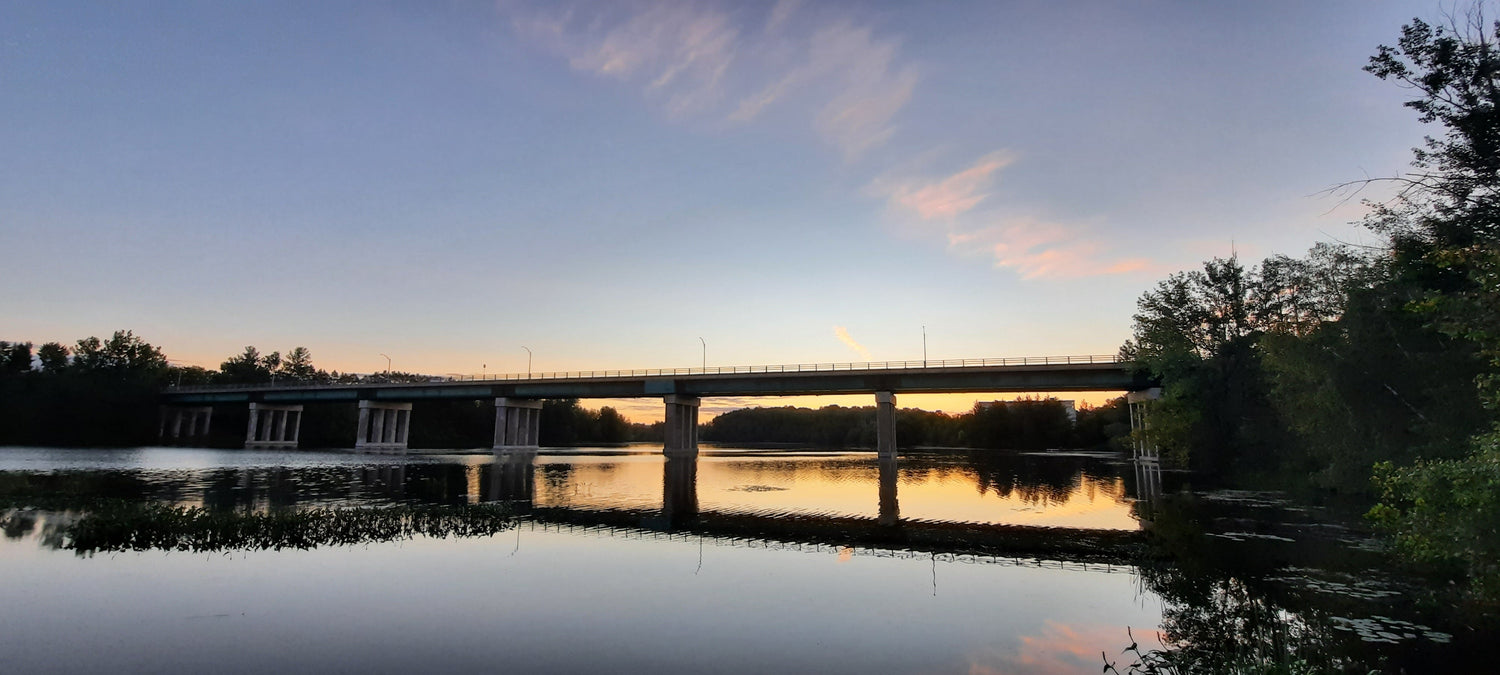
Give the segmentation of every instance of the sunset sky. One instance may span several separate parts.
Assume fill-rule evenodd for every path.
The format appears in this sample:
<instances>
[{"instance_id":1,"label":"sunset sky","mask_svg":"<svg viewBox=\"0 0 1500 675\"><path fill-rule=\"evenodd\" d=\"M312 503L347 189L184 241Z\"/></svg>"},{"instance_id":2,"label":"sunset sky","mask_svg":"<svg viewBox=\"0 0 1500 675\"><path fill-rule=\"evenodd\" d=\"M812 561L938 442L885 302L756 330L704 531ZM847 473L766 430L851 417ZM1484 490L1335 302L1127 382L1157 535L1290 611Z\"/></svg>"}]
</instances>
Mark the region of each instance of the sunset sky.
<instances>
[{"instance_id":1,"label":"sunset sky","mask_svg":"<svg viewBox=\"0 0 1500 675\"><path fill-rule=\"evenodd\" d=\"M132 329L180 363L213 367L251 343L268 352L306 345L320 367L364 373L393 368L432 374L525 372L529 346L535 371L699 366L732 365L922 359L924 325L929 359L1114 353L1128 335L1136 298L1166 274L1233 251L1252 262L1272 253L1299 254L1317 240L1370 241L1355 225L1361 205L1322 191L1344 181L1401 172L1424 132L1398 88L1360 71L1379 43L1393 44L1403 22L1437 14L1436 3L1295 0L1260 2L665 3L389 2L91 3L0 1L0 300L0 339L44 343Z\"/></svg>"}]
</instances>

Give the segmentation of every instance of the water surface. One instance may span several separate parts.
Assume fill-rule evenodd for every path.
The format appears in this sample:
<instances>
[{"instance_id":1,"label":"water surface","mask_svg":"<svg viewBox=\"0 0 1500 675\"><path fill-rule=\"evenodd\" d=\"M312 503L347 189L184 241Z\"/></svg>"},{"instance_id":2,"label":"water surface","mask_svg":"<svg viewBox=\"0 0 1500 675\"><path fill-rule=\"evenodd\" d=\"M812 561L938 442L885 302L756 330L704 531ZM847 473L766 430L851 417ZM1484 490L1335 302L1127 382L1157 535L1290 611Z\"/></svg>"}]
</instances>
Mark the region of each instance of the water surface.
<instances>
[{"instance_id":1,"label":"water surface","mask_svg":"<svg viewBox=\"0 0 1500 675\"><path fill-rule=\"evenodd\" d=\"M453 670L675 672L1099 672L1102 651L1114 658L1137 637L1143 650L1184 638L1206 646L1205 634L1245 625L1246 612L1313 630L1351 664L1389 666L1411 653L1437 660L1461 658L1453 634L1399 600L1400 590L1374 579L1361 599L1331 566L1294 557L1310 535L1336 559L1365 545L1360 533L1329 523L1288 531L1253 525L1232 509L1287 507L1283 503L1220 493L1196 499L1190 516L1171 511L1156 493L1141 495L1131 466L1109 455L917 452L884 465L873 454L707 450L695 460L665 459L657 447L545 450L538 455L373 455L152 448L121 450L0 449L0 496L6 537L0 541L0 669L9 672L153 672L198 669L233 672ZM517 516L484 536L401 534L353 545L314 542L307 548L251 548L228 534L182 551L134 544L128 533L108 532L101 549L77 550L78 523L145 504L201 507L232 519L279 513L330 514L416 508L423 517L494 504ZM1200 558L1184 565L1163 559L1148 533L1187 530L1194 522ZM1218 564L1226 557L1258 564L1252 571Z\"/></svg>"}]
</instances>

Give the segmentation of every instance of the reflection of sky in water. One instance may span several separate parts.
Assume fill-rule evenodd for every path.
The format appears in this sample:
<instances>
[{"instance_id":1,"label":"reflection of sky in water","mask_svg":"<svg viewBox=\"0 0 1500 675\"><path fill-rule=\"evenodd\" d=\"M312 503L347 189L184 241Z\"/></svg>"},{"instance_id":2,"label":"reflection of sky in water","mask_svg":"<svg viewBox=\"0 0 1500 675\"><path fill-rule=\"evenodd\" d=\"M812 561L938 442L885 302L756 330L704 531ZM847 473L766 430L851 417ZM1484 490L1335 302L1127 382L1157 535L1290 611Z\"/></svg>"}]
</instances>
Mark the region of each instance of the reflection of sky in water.
<instances>
[{"instance_id":1,"label":"reflection of sky in water","mask_svg":"<svg viewBox=\"0 0 1500 675\"><path fill-rule=\"evenodd\" d=\"M31 537L0 541L8 583L0 586L0 647L10 672L587 672L736 673L791 672L864 673L876 672L1087 673L1099 667L1098 652L1126 645L1125 626L1148 635L1160 619L1159 601L1140 594L1134 574L959 562L943 558L887 558L865 551L785 550L524 526L518 531L477 539L424 539L364 546L204 555L152 552L83 557L37 546Z\"/></svg>"},{"instance_id":2,"label":"reflection of sky in water","mask_svg":"<svg viewBox=\"0 0 1500 675\"><path fill-rule=\"evenodd\" d=\"M878 550L565 528L529 523L491 537L409 540L348 547L201 554L149 551L83 557L45 546L42 539L62 520L39 512L0 541L7 583L0 586L0 652L14 671L309 671L726 672L897 672L1066 673L1097 669L1099 652L1125 645L1125 626L1150 634L1162 617L1158 599L1141 593L1130 567L1036 567L1024 561L907 553L897 556ZM440 499L454 504L489 499L502 467L489 455L434 457L157 449L102 451L7 449L0 453L0 470L105 477L142 496L177 503L255 508ZM1134 528L1116 479L1068 465L1034 474L1007 464L986 472L947 458L917 457L901 461L898 494L904 518ZM870 454L704 453L695 474L699 507L706 512L876 517L879 511L878 462ZM539 455L532 466L532 505L658 510L667 487L666 463L658 452L574 453Z\"/></svg>"}]
</instances>

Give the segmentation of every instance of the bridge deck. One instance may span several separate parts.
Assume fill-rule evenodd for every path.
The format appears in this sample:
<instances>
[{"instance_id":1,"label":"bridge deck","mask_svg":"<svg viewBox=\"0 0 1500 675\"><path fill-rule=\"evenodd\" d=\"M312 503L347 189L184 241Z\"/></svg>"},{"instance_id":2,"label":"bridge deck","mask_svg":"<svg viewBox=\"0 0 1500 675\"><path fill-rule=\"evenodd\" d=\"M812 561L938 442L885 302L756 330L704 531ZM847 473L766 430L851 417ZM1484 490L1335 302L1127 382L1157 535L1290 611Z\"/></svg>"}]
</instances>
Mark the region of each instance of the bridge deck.
<instances>
[{"instance_id":1,"label":"bridge deck","mask_svg":"<svg viewBox=\"0 0 1500 675\"><path fill-rule=\"evenodd\" d=\"M886 391L898 393L949 393L1087 391L1129 391L1147 388L1152 384L1136 373L1133 364L1107 355L967 360L793 365L542 373L529 376L500 375L489 378L435 378L428 382L309 384L208 385L170 388L162 394L164 402L176 404L201 404L241 402L294 403L365 400L408 401L505 397L528 398L620 398L659 397L671 394L700 397L853 394Z\"/></svg>"}]
</instances>

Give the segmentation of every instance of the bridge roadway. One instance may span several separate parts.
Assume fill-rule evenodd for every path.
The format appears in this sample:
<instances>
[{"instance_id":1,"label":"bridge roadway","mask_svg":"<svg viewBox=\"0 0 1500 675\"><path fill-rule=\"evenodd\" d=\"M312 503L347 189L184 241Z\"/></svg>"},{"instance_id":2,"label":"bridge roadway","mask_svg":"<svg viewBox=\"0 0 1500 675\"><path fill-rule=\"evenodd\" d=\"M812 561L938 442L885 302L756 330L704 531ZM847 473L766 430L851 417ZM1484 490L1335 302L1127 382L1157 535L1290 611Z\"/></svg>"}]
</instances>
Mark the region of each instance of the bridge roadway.
<instances>
[{"instance_id":1,"label":"bridge roadway","mask_svg":"<svg viewBox=\"0 0 1500 675\"><path fill-rule=\"evenodd\" d=\"M414 401L495 399L497 408L495 449L536 447L540 400L547 398L663 398L666 405L666 450L697 451L697 407L703 397L870 394L876 397L879 450L884 454L895 453L894 423L895 393L997 393L1085 391L1142 391L1154 385L1129 363L1112 356L1087 355L1042 357L602 371L501 375L488 378L452 377L412 383L376 382L373 375L362 382L329 384L287 383L170 387L162 393L162 436L177 439L187 419L187 438L205 434L214 404L249 404L251 411L246 447L295 448L303 403L356 401L361 411L355 449L404 451Z\"/></svg>"},{"instance_id":2,"label":"bridge roadway","mask_svg":"<svg viewBox=\"0 0 1500 675\"><path fill-rule=\"evenodd\" d=\"M696 397L849 394L884 392L901 393L937 393L1101 391L1138 391L1153 385L1133 371L1133 364L1108 355L1069 356L834 364L816 364L639 370L590 371L528 375L500 375L489 378L439 378L419 383L385 383L206 385L168 388L162 395L163 403L178 405L261 402L288 403L371 400L408 402L449 399L476 400L488 398L631 398L673 395Z\"/></svg>"}]
</instances>

